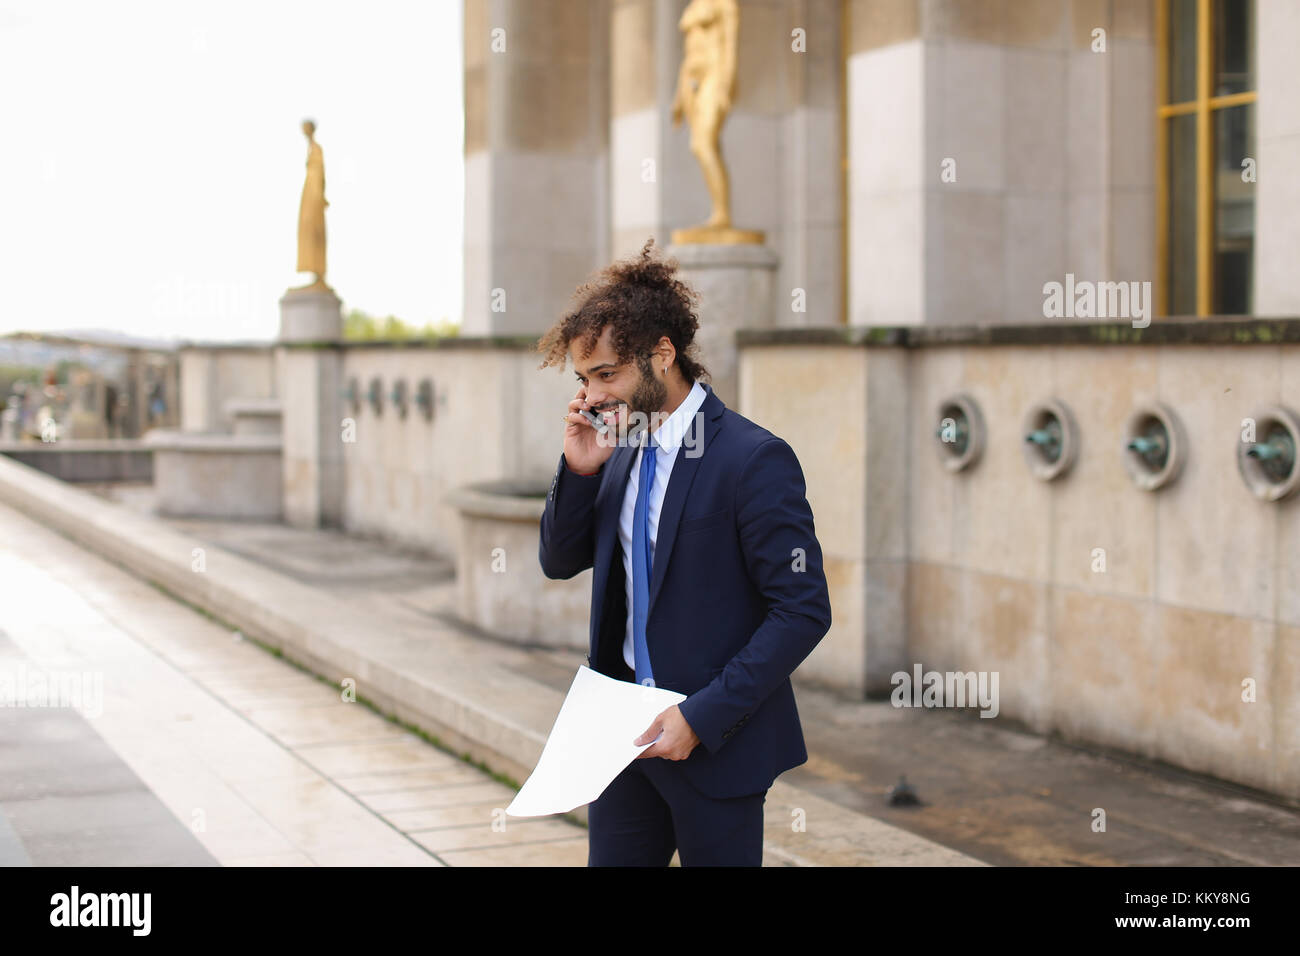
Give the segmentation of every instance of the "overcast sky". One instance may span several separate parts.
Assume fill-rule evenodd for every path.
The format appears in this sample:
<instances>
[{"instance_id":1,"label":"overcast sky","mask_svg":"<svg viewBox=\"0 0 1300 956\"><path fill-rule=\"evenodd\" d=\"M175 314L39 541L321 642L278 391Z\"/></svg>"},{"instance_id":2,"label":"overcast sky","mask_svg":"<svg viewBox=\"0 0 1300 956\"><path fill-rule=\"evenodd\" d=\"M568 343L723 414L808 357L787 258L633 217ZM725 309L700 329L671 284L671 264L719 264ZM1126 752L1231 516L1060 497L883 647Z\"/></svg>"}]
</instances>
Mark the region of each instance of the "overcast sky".
<instances>
[{"instance_id":1,"label":"overcast sky","mask_svg":"<svg viewBox=\"0 0 1300 956\"><path fill-rule=\"evenodd\" d=\"M0 331L102 327L136 335L204 339L271 339L277 333L279 295L312 277L295 273L297 220L307 149L300 122L315 118L326 169L328 281L348 307L422 323L461 317L462 153L462 0L0 0Z\"/></svg>"}]
</instances>

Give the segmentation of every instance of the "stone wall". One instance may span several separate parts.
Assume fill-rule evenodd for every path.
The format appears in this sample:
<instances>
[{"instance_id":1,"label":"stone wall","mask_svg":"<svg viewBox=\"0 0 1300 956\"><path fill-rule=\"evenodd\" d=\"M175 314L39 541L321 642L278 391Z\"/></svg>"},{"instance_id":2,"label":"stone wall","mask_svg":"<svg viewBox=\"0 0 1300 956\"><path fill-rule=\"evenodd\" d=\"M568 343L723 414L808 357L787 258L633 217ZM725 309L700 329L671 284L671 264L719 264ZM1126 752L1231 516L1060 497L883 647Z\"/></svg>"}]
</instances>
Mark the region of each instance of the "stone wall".
<instances>
[{"instance_id":1,"label":"stone wall","mask_svg":"<svg viewBox=\"0 0 1300 956\"><path fill-rule=\"evenodd\" d=\"M1042 320L1043 284L1073 273L1087 280L1155 281L1155 61L1152 0L1020 0L1010 3L964 0L847 0L850 324L898 323L1035 322ZM1094 50L1094 30L1104 30L1105 50Z\"/></svg>"},{"instance_id":2,"label":"stone wall","mask_svg":"<svg viewBox=\"0 0 1300 956\"><path fill-rule=\"evenodd\" d=\"M189 343L179 349L180 377L180 427L182 431L197 433L231 433L233 424L225 409L225 402L238 398L273 398L278 396L277 385L279 379L273 345L269 343Z\"/></svg>"},{"instance_id":3,"label":"stone wall","mask_svg":"<svg viewBox=\"0 0 1300 956\"><path fill-rule=\"evenodd\" d=\"M342 524L345 530L376 535L450 556L457 552L458 512L443 499L452 489L475 482L505 479L532 479L548 485L562 451L562 417L578 387L575 378L553 369L538 370L540 358L532 348L535 338L449 340L437 346L346 345L342 350L341 388L355 378L361 405L357 410L345 401L342 413L355 421L355 442L342 442L343 478ZM435 397L431 421L425 419L413 398L421 380L430 379ZM408 408L405 418L396 414L391 399L393 384L399 380L407 382ZM366 398L372 379L381 382L382 408L377 416Z\"/></svg>"},{"instance_id":4,"label":"stone wall","mask_svg":"<svg viewBox=\"0 0 1300 956\"><path fill-rule=\"evenodd\" d=\"M801 460L825 558L834 609L832 631L799 672L807 677L878 695L888 694L894 670L999 671L1001 715L1043 732L1128 751L1294 798L1300 797L1300 522L1300 501L1263 502L1249 493L1236 467L1243 420L1270 403L1300 409L1300 320L1156 322L1148 329L1098 325L940 329L815 330L741 334L741 392L747 416L789 441ZM1164 401L1180 417L1190 445L1182 474L1155 493L1136 488L1121 464L1124 423L1138 402ZM1033 477L1022 455L1024 417L1031 403L1052 397L1069 405L1081 433L1079 456L1070 471L1050 483ZM935 432L940 400L964 391L980 404L987 428L987 448L974 468L953 474L943 466ZM1246 678L1258 688L1255 704L1241 701Z\"/></svg>"}]
</instances>

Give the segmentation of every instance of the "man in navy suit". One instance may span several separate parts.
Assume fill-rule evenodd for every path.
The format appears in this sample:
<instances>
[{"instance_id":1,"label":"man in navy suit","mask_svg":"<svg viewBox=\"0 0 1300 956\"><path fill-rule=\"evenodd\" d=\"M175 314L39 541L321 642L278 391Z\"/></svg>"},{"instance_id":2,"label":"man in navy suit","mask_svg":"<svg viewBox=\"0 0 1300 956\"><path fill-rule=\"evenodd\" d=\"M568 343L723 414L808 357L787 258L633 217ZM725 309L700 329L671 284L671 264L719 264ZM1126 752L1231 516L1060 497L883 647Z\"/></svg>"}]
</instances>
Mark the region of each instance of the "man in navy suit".
<instances>
[{"instance_id":1,"label":"man in navy suit","mask_svg":"<svg viewBox=\"0 0 1300 956\"><path fill-rule=\"evenodd\" d=\"M563 318L540 341L544 367L573 361L580 385L565 417L564 447L541 521L539 559L545 576L562 580L594 567L588 663L604 675L678 691L688 698L660 714L635 743L652 743L589 807L589 865L667 865L676 849L683 865L761 865L764 797L777 775L808 760L789 676L830 629L831 612L821 553L798 459L785 441L729 409L698 378L706 373L692 355L697 322L689 290L674 274L675 265L651 258L649 241L638 259L613 264L580 289L578 307ZM597 413L609 428L603 435L582 413Z\"/></svg>"}]
</instances>

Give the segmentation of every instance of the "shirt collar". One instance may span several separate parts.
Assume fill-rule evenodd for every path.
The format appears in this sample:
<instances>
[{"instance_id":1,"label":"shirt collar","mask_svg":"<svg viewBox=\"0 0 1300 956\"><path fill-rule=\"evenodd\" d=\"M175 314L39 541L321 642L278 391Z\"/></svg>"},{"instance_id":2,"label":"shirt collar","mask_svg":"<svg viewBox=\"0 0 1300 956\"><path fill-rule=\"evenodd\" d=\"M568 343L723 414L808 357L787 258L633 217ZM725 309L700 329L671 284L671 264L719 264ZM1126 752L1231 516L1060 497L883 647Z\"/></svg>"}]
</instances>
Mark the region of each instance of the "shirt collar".
<instances>
[{"instance_id":1,"label":"shirt collar","mask_svg":"<svg viewBox=\"0 0 1300 956\"><path fill-rule=\"evenodd\" d=\"M708 395L697 380L687 395L679 405L651 435L655 445L670 452L675 452L681 444L692 420Z\"/></svg>"}]
</instances>

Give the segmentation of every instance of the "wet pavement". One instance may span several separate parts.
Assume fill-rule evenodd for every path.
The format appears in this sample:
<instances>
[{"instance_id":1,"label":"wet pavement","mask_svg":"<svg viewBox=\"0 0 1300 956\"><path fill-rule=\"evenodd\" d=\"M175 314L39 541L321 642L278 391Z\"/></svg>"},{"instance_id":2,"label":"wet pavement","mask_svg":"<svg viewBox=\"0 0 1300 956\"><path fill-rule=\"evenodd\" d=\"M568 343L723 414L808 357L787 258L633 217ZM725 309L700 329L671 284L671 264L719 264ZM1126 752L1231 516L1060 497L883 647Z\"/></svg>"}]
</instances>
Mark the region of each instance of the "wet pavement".
<instances>
[{"instance_id":1,"label":"wet pavement","mask_svg":"<svg viewBox=\"0 0 1300 956\"><path fill-rule=\"evenodd\" d=\"M1098 751L1029 732L1002 718L981 720L975 713L892 707L888 701L863 701L798 681L796 694L811 760L780 778L829 800L996 865L1300 865L1300 809L1244 788L1133 756ZM372 605L376 614L454 622L452 569L444 560L327 530L313 531L235 522L171 519L168 524L306 582ZM508 644L511 656L534 677L564 692L583 654ZM910 807L889 807L885 794L902 776L917 790L921 803ZM100 490L129 506L149 510L148 488ZM1105 810L1106 831L1093 831L1094 810Z\"/></svg>"}]
</instances>

